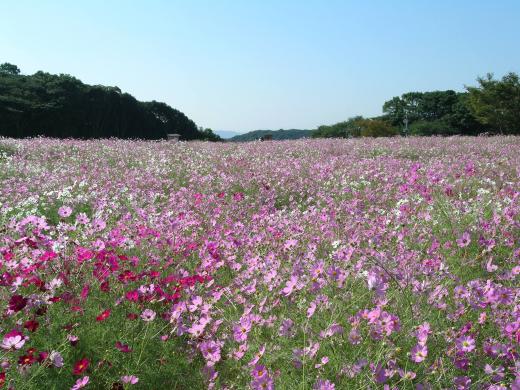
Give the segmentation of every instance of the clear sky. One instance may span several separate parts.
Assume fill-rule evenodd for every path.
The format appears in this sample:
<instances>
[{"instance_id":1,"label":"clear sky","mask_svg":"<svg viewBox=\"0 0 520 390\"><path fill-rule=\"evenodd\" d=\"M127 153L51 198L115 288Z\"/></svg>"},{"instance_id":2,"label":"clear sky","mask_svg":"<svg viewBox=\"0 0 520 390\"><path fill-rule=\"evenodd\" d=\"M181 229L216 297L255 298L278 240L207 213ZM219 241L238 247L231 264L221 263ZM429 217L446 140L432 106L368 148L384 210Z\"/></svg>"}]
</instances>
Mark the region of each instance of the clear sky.
<instances>
[{"instance_id":1,"label":"clear sky","mask_svg":"<svg viewBox=\"0 0 520 390\"><path fill-rule=\"evenodd\" d=\"M110 0L47 1L0 0L0 62L16 63L26 75L39 70L73 75L87 83L117 86L141 100L163 101L184 112L199 125L217 130L249 131L254 129L313 128L321 124L330 124L358 114L369 116L379 115L384 101L408 91L447 89L462 90L464 86L473 84L476 77L492 71L498 77L509 71L520 72L520 0L443 0L327 1L253 0L118 1Z\"/></svg>"}]
</instances>

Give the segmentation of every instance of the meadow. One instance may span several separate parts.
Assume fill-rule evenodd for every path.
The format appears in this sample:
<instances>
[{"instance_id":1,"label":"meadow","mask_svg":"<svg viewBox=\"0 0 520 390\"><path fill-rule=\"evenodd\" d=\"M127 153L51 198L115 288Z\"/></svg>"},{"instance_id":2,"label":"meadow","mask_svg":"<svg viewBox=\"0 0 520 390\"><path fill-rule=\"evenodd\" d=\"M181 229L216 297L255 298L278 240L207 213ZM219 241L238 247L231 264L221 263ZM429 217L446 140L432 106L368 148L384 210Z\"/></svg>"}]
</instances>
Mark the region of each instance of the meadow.
<instances>
[{"instance_id":1,"label":"meadow","mask_svg":"<svg viewBox=\"0 0 520 390\"><path fill-rule=\"evenodd\" d=\"M329 139L233 144L228 143L102 140L0 139L0 305L0 388L11 389L356 389L520 389L520 289L520 137L489 137Z\"/></svg>"}]
</instances>

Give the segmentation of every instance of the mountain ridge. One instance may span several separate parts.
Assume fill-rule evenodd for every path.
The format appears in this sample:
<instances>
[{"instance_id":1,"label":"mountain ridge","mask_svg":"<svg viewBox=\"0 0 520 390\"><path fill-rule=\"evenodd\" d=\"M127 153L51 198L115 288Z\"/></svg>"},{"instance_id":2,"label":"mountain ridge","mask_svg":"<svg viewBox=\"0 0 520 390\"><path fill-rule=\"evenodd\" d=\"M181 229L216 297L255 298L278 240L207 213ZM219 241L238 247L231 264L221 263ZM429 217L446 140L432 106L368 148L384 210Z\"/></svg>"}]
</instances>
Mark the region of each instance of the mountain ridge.
<instances>
[{"instance_id":1,"label":"mountain ridge","mask_svg":"<svg viewBox=\"0 0 520 390\"><path fill-rule=\"evenodd\" d=\"M299 129L282 129L278 130L256 130L246 133L235 136L227 140L231 142L246 142L253 141L257 140L266 135L272 135L272 140L291 140L303 138L307 137L311 137L313 130Z\"/></svg>"}]
</instances>

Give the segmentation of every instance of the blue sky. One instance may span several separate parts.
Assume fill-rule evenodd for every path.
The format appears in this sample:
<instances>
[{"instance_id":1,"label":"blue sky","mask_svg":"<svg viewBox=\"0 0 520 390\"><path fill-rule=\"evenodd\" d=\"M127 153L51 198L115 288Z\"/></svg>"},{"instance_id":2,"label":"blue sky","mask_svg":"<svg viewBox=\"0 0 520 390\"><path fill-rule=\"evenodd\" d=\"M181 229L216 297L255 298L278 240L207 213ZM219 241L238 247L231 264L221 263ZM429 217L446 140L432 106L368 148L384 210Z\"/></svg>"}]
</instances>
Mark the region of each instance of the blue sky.
<instances>
[{"instance_id":1,"label":"blue sky","mask_svg":"<svg viewBox=\"0 0 520 390\"><path fill-rule=\"evenodd\" d=\"M118 86L141 100L163 101L184 112L199 125L217 130L249 131L255 129L310 128L343 120L358 114L369 116L379 115L384 101L408 91L447 89L463 90L464 86L474 84L476 76L491 72L500 77L508 71L520 72L520 0L346 1L221 0L151 1L36 1L0 1L0 62L16 63L27 75L39 70L71 74L88 83Z\"/></svg>"}]
</instances>

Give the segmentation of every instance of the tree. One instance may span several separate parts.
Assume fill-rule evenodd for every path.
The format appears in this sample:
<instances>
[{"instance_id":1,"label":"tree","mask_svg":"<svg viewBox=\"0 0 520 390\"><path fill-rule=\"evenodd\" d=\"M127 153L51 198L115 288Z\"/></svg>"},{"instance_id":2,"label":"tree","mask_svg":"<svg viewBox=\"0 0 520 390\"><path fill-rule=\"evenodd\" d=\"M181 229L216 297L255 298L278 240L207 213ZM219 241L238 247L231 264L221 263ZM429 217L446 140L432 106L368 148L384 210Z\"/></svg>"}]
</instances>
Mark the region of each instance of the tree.
<instances>
[{"instance_id":1,"label":"tree","mask_svg":"<svg viewBox=\"0 0 520 390\"><path fill-rule=\"evenodd\" d=\"M219 135L215 134L211 128L207 128L199 127L199 131L203 136L203 140L209 141L213 142L222 141L221 137Z\"/></svg>"},{"instance_id":2,"label":"tree","mask_svg":"<svg viewBox=\"0 0 520 390\"><path fill-rule=\"evenodd\" d=\"M361 134L361 128L358 122L363 120L363 116L358 116L347 119L349 120L341 122L331 125L324 125L320 126L313 132L312 137L315 138L344 138L359 137Z\"/></svg>"},{"instance_id":3,"label":"tree","mask_svg":"<svg viewBox=\"0 0 520 390\"><path fill-rule=\"evenodd\" d=\"M425 136L440 135L446 136L451 135L457 134L457 130L453 128L450 124L443 120L434 120L432 121L417 121L413 123L410 127L410 134L413 135Z\"/></svg>"},{"instance_id":4,"label":"tree","mask_svg":"<svg viewBox=\"0 0 520 390\"><path fill-rule=\"evenodd\" d=\"M41 71L31 75L20 75L17 66L3 63L0 68L0 135L12 137L29 137L38 135L62 138L68 137L81 138L107 138L111 137L126 138L157 139L166 138L167 133L178 133L185 139L205 139L215 137L208 132L200 132L194 122L181 112L164 103L156 102L140 102L128 93L124 93L117 87L85 84L75 77L65 74L56 75Z\"/></svg>"},{"instance_id":5,"label":"tree","mask_svg":"<svg viewBox=\"0 0 520 390\"><path fill-rule=\"evenodd\" d=\"M16 75L20 74L20 70L16 65L12 64L6 62L0 65L0 74L15 75Z\"/></svg>"},{"instance_id":6,"label":"tree","mask_svg":"<svg viewBox=\"0 0 520 390\"><path fill-rule=\"evenodd\" d=\"M358 121L358 124L361 129L360 133L362 137L389 137L398 135L399 133L398 129L390 124L391 123L378 119L366 119Z\"/></svg>"},{"instance_id":7,"label":"tree","mask_svg":"<svg viewBox=\"0 0 520 390\"><path fill-rule=\"evenodd\" d=\"M478 121L468 107L467 98L468 93L458 93L452 90L447 90L443 91L419 92L409 92L385 102L383 106L384 118L394 125L403 128L405 119L407 119L412 134L421 135L430 135L477 134L485 129L484 125Z\"/></svg>"},{"instance_id":8,"label":"tree","mask_svg":"<svg viewBox=\"0 0 520 390\"><path fill-rule=\"evenodd\" d=\"M504 76L499 80L494 79L492 74L488 73L485 77L477 77L478 87L465 87L468 91L468 106L473 115L482 123L490 126L493 130L503 134L520 134L520 79L517 74L511 72Z\"/></svg>"}]
</instances>

